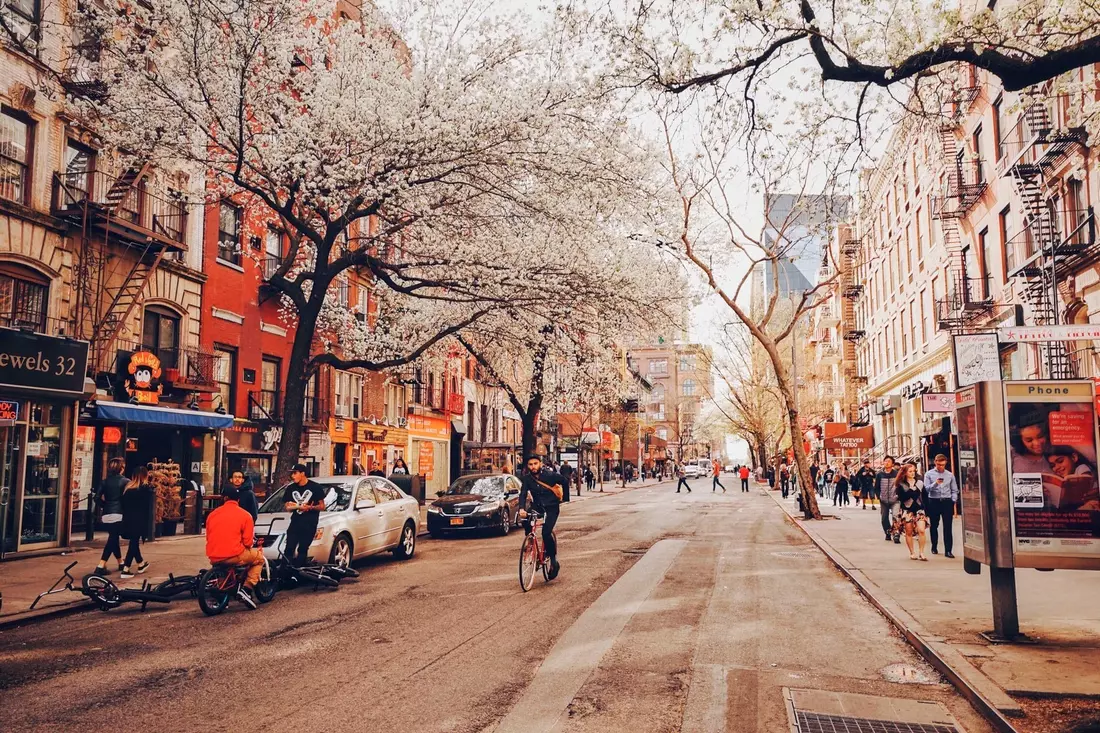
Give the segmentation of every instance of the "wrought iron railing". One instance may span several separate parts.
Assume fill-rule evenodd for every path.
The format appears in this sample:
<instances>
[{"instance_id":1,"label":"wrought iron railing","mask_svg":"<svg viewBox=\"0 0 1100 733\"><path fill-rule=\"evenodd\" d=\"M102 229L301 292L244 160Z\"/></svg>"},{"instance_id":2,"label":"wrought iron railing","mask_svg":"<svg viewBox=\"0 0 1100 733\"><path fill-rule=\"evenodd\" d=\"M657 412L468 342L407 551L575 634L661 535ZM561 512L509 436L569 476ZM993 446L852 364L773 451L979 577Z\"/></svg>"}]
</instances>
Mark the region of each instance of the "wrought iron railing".
<instances>
[{"instance_id":1,"label":"wrought iron railing","mask_svg":"<svg viewBox=\"0 0 1100 733\"><path fill-rule=\"evenodd\" d=\"M275 390L254 390L248 392L248 404L249 418L253 420L262 420L275 421L279 419L280 413L280 392Z\"/></svg>"},{"instance_id":2,"label":"wrought iron railing","mask_svg":"<svg viewBox=\"0 0 1100 733\"><path fill-rule=\"evenodd\" d=\"M92 205L98 211L131 225L157 234L161 237L183 244L187 208L182 199L150 184L147 179L129 182L125 179L99 171L77 171L54 174L53 209L55 214L76 214L86 205Z\"/></svg>"}]
</instances>

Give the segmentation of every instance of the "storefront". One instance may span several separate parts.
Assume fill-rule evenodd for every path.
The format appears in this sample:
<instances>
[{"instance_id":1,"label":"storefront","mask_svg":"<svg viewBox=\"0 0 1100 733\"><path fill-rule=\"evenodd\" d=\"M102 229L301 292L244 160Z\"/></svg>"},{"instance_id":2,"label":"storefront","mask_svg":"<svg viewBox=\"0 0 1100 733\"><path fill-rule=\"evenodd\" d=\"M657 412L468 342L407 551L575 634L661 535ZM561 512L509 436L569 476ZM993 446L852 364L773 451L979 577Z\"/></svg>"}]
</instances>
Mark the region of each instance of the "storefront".
<instances>
[{"instance_id":1,"label":"storefront","mask_svg":"<svg viewBox=\"0 0 1100 733\"><path fill-rule=\"evenodd\" d=\"M79 399L84 392L88 353L86 342L0 328L0 495L0 557L61 546L69 542L69 519L81 487L72 463L75 417Z\"/></svg>"},{"instance_id":2,"label":"storefront","mask_svg":"<svg viewBox=\"0 0 1100 733\"><path fill-rule=\"evenodd\" d=\"M340 417L330 418L329 433L331 444L331 459L332 475L338 476L355 474L353 461L355 457L353 453L352 446L355 441L355 421Z\"/></svg>"},{"instance_id":3,"label":"storefront","mask_svg":"<svg viewBox=\"0 0 1100 733\"><path fill-rule=\"evenodd\" d=\"M408 462L413 473L423 475L426 482L426 495L431 496L437 491L444 491L450 483L449 473L451 420L440 417L414 415L409 417L408 430L410 440Z\"/></svg>"},{"instance_id":4,"label":"storefront","mask_svg":"<svg viewBox=\"0 0 1100 733\"><path fill-rule=\"evenodd\" d=\"M356 427L356 443L358 447L358 459L366 474L376 470L389 475L397 458L403 458L408 445L409 436L408 429L367 422L359 422Z\"/></svg>"},{"instance_id":5,"label":"storefront","mask_svg":"<svg viewBox=\"0 0 1100 733\"><path fill-rule=\"evenodd\" d=\"M274 472L282 428L274 424L238 419L233 420L233 425L223 431L223 456L222 469L217 478L220 484L225 484L234 471L242 471L251 482L258 497L264 497L269 492Z\"/></svg>"},{"instance_id":6,"label":"storefront","mask_svg":"<svg viewBox=\"0 0 1100 733\"><path fill-rule=\"evenodd\" d=\"M74 465L80 467L81 474L90 478L87 494L106 477L108 462L117 457L125 461L125 475L131 475L137 467L144 466L159 474L164 486L158 486L157 532L167 534L183 531L198 532L201 528L190 518L199 497L189 495L195 491L214 493L217 449L217 431L234 427L234 416L204 411L161 406L98 401L89 403L79 416L78 438L74 453ZM74 515L74 531L87 531L87 513L79 523ZM84 511L91 506L88 495L81 496Z\"/></svg>"}]
</instances>

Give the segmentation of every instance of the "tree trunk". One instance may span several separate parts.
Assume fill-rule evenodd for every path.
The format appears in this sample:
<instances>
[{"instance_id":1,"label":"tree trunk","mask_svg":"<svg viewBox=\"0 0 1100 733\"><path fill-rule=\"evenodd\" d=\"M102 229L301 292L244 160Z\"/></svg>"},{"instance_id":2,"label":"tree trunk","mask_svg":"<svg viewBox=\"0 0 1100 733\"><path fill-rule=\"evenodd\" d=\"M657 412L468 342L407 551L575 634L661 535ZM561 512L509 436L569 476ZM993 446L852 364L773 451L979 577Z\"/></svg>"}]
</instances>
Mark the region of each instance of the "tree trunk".
<instances>
[{"instance_id":1,"label":"tree trunk","mask_svg":"<svg viewBox=\"0 0 1100 733\"><path fill-rule=\"evenodd\" d=\"M537 440L537 420L541 407L542 399L541 395L536 395L530 399L525 409L519 410L521 418L522 436L522 448L523 454L520 459L524 466L528 457L536 454Z\"/></svg>"},{"instance_id":2,"label":"tree trunk","mask_svg":"<svg viewBox=\"0 0 1100 733\"><path fill-rule=\"evenodd\" d=\"M816 492L810 481L806 454L805 454L794 393L790 382L790 378L773 342L764 345L772 359L777 385L787 409L788 429L791 437L792 447L799 479L798 484L803 503L803 514L806 519L821 519L821 514L818 506Z\"/></svg>"},{"instance_id":3,"label":"tree trunk","mask_svg":"<svg viewBox=\"0 0 1100 733\"><path fill-rule=\"evenodd\" d=\"M306 310L299 313L291 354L288 363L282 409L282 435L278 451L275 474L272 485L278 486L288 482L291 467L299 460L303 425L307 376L314 333L320 305L314 306L311 300Z\"/></svg>"}]
</instances>

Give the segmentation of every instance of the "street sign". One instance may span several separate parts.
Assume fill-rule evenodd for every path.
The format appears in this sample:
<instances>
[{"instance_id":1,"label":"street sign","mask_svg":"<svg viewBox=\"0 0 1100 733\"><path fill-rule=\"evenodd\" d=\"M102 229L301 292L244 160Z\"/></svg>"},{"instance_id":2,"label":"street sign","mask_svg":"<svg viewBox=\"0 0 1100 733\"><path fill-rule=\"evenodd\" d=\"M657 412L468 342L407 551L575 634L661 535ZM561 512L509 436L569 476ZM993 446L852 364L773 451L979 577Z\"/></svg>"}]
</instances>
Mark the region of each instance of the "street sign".
<instances>
[{"instance_id":1,"label":"street sign","mask_svg":"<svg viewBox=\"0 0 1100 733\"><path fill-rule=\"evenodd\" d=\"M978 333L976 334L957 334L953 336L953 349L956 383L957 389L984 381L1000 381L1001 374L997 333Z\"/></svg>"},{"instance_id":2,"label":"street sign","mask_svg":"<svg viewBox=\"0 0 1100 733\"><path fill-rule=\"evenodd\" d=\"M1005 327L998 329L998 335L1001 341L1015 343L1031 343L1057 341L1073 341L1096 340L1100 339L1100 324L1070 324L1068 325L1024 326Z\"/></svg>"}]
</instances>

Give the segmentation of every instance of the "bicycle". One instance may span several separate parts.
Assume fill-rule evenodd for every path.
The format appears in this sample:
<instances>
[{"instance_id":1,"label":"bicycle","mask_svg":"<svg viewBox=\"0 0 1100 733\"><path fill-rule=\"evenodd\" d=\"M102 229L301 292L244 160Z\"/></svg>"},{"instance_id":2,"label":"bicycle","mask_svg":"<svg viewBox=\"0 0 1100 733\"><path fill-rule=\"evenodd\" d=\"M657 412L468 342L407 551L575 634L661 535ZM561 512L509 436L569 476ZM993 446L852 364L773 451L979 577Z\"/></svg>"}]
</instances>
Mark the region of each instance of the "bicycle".
<instances>
[{"instance_id":1,"label":"bicycle","mask_svg":"<svg viewBox=\"0 0 1100 733\"><path fill-rule=\"evenodd\" d=\"M538 529L540 514L528 510L527 517L529 528L521 547L519 563L519 581L524 592L529 591L533 584L536 571L541 569L545 582L550 582L550 565L543 546L538 539ZM552 533L552 536L556 539L556 533Z\"/></svg>"},{"instance_id":2,"label":"bicycle","mask_svg":"<svg viewBox=\"0 0 1100 733\"><path fill-rule=\"evenodd\" d=\"M217 563L200 575L197 582L197 595L199 607L205 615L214 616L225 611L232 597L237 596L246 579L249 566L224 563ZM266 558L261 571L261 579L253 588L253 596L258 603L267 603L274 598L276 591L276 584L272 579L270 566Z\"/></svg>"}]
</instances>

